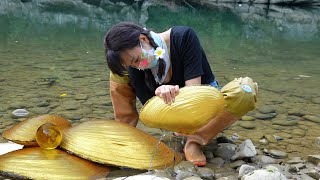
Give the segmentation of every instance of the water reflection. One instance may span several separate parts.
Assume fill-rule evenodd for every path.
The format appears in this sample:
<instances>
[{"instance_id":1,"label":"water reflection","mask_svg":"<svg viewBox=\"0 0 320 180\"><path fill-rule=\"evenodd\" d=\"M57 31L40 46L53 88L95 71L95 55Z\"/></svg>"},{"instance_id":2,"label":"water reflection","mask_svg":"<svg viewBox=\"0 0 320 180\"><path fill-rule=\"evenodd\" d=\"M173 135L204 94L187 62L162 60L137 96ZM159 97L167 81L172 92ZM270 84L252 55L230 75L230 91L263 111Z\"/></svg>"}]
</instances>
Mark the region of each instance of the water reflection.
<instances>
[{"instance_id":1,"label":"water reflection","mask_svg":"<svg viewBox=\"0 0 320 180\"><path fill-rule=\"evenodd\" d=\"M193 5L194 9L169 2L158 2L154 4L144 0L141 4L128 5L119 3L111 4L90 5L79 1L69 4L62 1L43 1L36 3L19 3L15 1L0 1L0 99L1 103L0 108L0 133L6 127L21 120L12 117L11 112L16 109L24 108L30 111L30 116L49 113L60 114L76 123L82 122L92 118L113 118L112 105L108 95L108 71L104 58L102 43L104 32L112 25L121 21L129 21L138 22L157 31L162 31L174 25L187 25L193 27L199 35L215 75L222 85L240 76L249 76L255 79L260 85L258 110L249 113L247 117L240 121L223 133L228 138L237 132L240 141L249 138L260 148L276 148L287 152L294 156L305 156L319 150L315 141L320 135L319 123L320 95L319 90L320 64L318 48L320 44L319 33L319 11L307 9L291 9L286 7L268 6L243 6L225 5L217 6L209 4L205 7ZM285 139L281 141L272 140L273 135L280 136ZM269 143L263 144L259 143L261 139L267 139ZM276 113L275 117L269 114Z\"/></svg>"}]
</instances>

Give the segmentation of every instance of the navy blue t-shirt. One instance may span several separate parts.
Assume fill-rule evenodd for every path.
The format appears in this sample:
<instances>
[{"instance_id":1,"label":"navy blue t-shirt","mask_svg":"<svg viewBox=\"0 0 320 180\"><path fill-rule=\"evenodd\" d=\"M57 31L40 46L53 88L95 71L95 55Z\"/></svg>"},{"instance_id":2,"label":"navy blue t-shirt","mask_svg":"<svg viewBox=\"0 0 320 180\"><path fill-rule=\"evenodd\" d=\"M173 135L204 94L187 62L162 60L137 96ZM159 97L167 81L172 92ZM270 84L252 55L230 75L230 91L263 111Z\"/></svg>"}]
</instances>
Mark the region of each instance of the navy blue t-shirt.
<instances>
[{"instance_id":1,"label":"navy blue t-shirt","mask_svg":"<svg viewBox=\"0 0 320 180\"><path fill-rule=\"evenodd\" d=\"M170 41L170 57L172 68L172 76L170 81L165 85L179 85L180 88L185 86L185 81L201 76L201 84L209 84L216 79L215 78L212 72L204 51L196 34L190 27L182 26L175 26L171 28ZM144 103L155 95L154 91L149 90L145 82L145 76L144 71L129 67L128 71L130 82L135 91L136 95L143 105ZM160 87L159 86L153 79L155 87ZM146 71L152 75L151 70L144 70Z\"/></svg>"}]
</instances>

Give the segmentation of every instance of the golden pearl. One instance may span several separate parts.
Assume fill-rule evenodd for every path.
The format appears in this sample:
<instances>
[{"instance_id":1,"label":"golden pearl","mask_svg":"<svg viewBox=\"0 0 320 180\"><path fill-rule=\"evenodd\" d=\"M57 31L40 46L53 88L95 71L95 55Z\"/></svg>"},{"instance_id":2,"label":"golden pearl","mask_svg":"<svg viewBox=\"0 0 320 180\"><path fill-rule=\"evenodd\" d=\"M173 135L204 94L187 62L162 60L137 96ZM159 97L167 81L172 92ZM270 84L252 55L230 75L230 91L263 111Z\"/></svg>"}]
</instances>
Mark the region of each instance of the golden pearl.
<instances>
[{"instance_id":1,"label":"golden pearl","mask_svg":"<svg viewBox=\"0 0 320 180\"><path fill-rule=\"evenodd\" d=\"M54 149L59 146L62 140L62 134L59 128L55 125L50 123L46 123L39 127L36 133L36 140L39 146L45 149Z\"/></svg>"}]
</instances>

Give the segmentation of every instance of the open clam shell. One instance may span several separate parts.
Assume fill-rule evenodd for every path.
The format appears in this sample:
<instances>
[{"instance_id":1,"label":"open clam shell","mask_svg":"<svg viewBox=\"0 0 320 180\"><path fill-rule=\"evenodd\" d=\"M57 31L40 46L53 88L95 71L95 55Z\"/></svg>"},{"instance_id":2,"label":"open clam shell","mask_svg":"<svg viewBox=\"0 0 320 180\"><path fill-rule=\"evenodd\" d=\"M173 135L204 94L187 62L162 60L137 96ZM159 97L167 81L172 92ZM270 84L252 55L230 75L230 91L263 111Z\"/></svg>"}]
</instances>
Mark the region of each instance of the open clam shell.
<instances>
[{"instance_id":1,"label":"open clam shell","mask_svg":"<svg viewBox=\"0 0 320 180\"><path fill-rule=\"evenodd\" d=\"M152 98L145 104L141 110L140 115L140 119L146 126L156 128L160 128L168 130L185 134L192 134L198 129L206 124L213 118L217 116L222 110L224 106L224 99L222 93L215 88L210 86L188 86L180 89L179 94L175 97L175 101L170 105L165 104L163 100L160 97L156 96Z\"/></svg>"},{"instance_id":2,"label":"open clam shell","mask_svg":"<svg viewBox=\"0 0 320 180\"><path fill-rule=\"evenodd\" d=\"M107 176L110 170L105 166L92 162L88 161L72 155L68 154L67 152L55 149L50 150L46 150L39 147L32 147L30 148L26 148L8 153L0 156L0 174L11 177L15 178L32 179L51 179L58 180L67 179L65 180L74 179L94 179L103 178Z\"/></svg>"},{"instance_id":3,"label":"open clam shell","mask_svg":"<svg viewBox=\"0 0 320 180\"><path fill-rule=\"evenodd\" d=\"M59 127L61 130L66 128L71 127L71 123L69 121L62 117L55 115L40 115L40 116L29 118L19 123L4 131L2 135L5 139L12 141L16 143L21 144L27 146L37 146L36 137L36 133L38 128L42 125L47 123L51 123Z\"/></svg>"},{"instance_id":4,"label":"open clam shell","mask_svg":"<svg viewBox=\"0 0 320 180\"><path fill-rule=\"evenodd\" d=\"M138 169L160 169L171 166L181 161L181 157L165 144L154 137L138 129L123 123L111 120L91 120L93 121L84 122L63 131L63 139L60 147L74 154L86 159L100 163L133 168Z\"/></svg>"}]
</instances>

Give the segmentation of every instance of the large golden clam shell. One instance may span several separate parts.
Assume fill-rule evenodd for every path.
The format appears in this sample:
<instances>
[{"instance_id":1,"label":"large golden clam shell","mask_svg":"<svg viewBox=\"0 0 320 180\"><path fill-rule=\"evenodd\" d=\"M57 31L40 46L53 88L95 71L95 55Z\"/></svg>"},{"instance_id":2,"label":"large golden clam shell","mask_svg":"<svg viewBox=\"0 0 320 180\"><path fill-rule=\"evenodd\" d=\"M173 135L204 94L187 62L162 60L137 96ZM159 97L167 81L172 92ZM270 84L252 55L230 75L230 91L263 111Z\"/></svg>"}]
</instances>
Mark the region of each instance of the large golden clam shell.
<instances>
[{"instance_id":1,"label":"large golden clam shell","mask_svg":"<svg viewBox=\"0 0 320 180\"><path fill-rule=\"evenodd\" d=\"M70 152L83 158L104 164L111 164L111 165L128 167L138 169L160 169L171 166L176 162L177 163L181 162L181 157L177 154L165 144L154 137L138 129L123 123L111 120L91 120L93 121L84 122L73 127L63 131L63 139L60 147Z\"/></svg>"},{"instance_id":2,"label":"large golden clam shell","mask_svg":"<svg viewBox=\"0 0 320 180\"><path fill-rule=\"evenodd\" d=\"M179 93L176 97L174 102L170 105L165 104L163 100L160 97L156 96L152 98L145 104L141 110L140 115L140 119L146 126L156 128L160 128L168 130L185 134L192 134L198 129L203 126L216 116L221 112L224 106L224 99L222 93L215 88L210 86L188 86L180 89Z\"/></svg>"},{"instance_id":3,"label":"large golden clam shell","mask_svg":"<svg viewBox=\"0 0 320 180\"><path fill-rule=\"evenodd\" d=\"M32 147L30 148L26 148L8 153L0 156L0 174L11 177L15 178L34 179L52 179L57 180L64 179L68 180L73 179L94 179L103 178L107 176L110 170L105 166L92 162L85 160L75 156L71 155L66 152L60 150L54 149L50 150L46 150L39 147Z\"/></svg>"},{"instance_id":4,"label":"large golden clam shell","mask_svg":"<svg viewBox=\"0 0 320 180\"><path fill-rule=\"evenodd\" d=\"M51 123L59 127L61 130L71 126L70 122L64 118L56 115L40 115L40 116L29 118L19 123L4 131L2 135L5 139L12 141L16 143L21 144L27 146L37 146L36 137L36 133L38 128L42 125L46 123Z\"/></svg>"}]
</instances>

